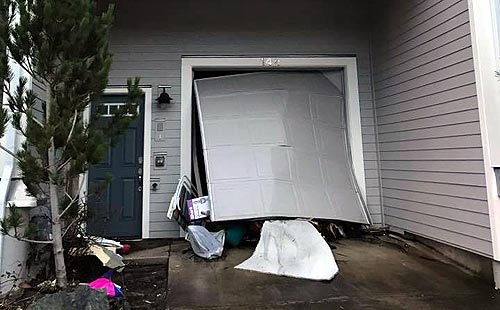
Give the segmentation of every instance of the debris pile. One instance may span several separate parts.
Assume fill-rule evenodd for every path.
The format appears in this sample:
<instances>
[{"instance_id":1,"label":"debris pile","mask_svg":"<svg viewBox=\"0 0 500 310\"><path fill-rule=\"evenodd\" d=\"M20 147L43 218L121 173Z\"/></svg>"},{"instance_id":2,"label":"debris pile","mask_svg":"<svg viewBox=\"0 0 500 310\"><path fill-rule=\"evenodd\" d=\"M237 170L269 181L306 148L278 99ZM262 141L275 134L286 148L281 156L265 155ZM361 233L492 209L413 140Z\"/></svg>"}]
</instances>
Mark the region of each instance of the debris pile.
<instances>
[{"instance_id":1,"label":"debris pile","mask_svg":"<svg viewBox=\"0 0 500 310\"><path fill-rule=\"evenodd\" d=\"M357 181L364 181L362 159L353 157L360 144L351 140L348 131L351 122L347 119L345 93L341 80L334 82L323 71L302 72L282 72L256 72L195 79L194 92L191 162L192 174L181 178L168 211L168 217L177 221L184 230L195 254L206 259L212 259L222 255L223 245L236 247L248 232L257 234L260 240L252 257L238 268L296 277L320 280L331 280L338 271L331 249L333 245L324 240L324 236L334 240L345 233L333 222L342 221L364 225L372 222L365 201L365 194ZM261 231L254 225L255 221L264 221ZM322 223L309 221L299 219L323 219Z\"/></svg>"},{"instance_id":2,"label":"debris pile","mask_svg":"<svg viewBox=\"0 0 500 310\"><path fill-rule=\"evenodd\" d=\"M224 246L236 247L246 235L256 235L259 241L253 256L234 268L306 279L317 280L331 280L339 271L331 250L334 246L332 242L345 235L342 227L330 222L316 222L298 219L288 220L244 221L214 223L209 221L210 209L210 201L207 196L197 197L197 191L185 175L179 182L176 192L172 198L168 212L169 217L176 220L186 231L185 239L189 242L194 253L198 256L208 260L214 259L222 256ZM206 227L219 227L215 232L210 232Z\"/></svg>"}]
</instances>

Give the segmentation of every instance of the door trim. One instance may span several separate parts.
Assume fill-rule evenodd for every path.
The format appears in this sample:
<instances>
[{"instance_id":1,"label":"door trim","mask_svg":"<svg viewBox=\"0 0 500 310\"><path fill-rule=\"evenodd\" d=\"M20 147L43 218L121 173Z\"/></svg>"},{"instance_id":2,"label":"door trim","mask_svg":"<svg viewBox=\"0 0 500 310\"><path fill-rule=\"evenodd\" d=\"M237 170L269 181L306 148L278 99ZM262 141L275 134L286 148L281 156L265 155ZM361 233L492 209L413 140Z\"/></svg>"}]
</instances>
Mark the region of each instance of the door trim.
<instances>
[{"instance_id":1,"label":"door trim","mask_svg":"<svg viewBox=\"0 0 500 310\"><path fill-rule=\"evenodd\" d=\"M226 69L230 68L237 69L324 69L343 68L344 72L348 125L349 139L354 173L360 189L362 197L366 200L366 188L360 112L359 92L356 57L233 57L183 57L181 68L181 146L180 175L191 176L191 140L192 108L193 69Z\"/></svg>"},{"instance_id":2,"label":"door trim","mask_svg":"<svg viewBox=\"0 0 500 310\"><path fill-rule=\"evenodd\" d=\"M143 160L143 179L142 202L142 229L141 238L144 239L149 238L150 230L150 191L151 161L151 131L152 109L152 87L140 87L144 95L144 115ZM128 91L126 87L112 87L104 89L103 95L127 95ZM86 197L88 186L88 170L79 178L83 185L81 191L82 197ZM88 107L85 112L84 119L89 120L90 107Z\"/></svg>"},{"instance_id":3,"label":"door trim","mask_svg":"<svg viewBox=\"0 0 500 310\"><path fill-rule=\"evenodd\" d=\"M500 262L500 186L496 177L494 169L500 167L500 144L498 137L500 114L498 103L500 99L500 87L498 79L498 71L500 67L500 45L498 33L500 30L498 1L478 0L469 0L468 2L473 54L475 81L477 93L477 99L485 175L491 235L493 259Z\"/></svg>"}]
</instances>

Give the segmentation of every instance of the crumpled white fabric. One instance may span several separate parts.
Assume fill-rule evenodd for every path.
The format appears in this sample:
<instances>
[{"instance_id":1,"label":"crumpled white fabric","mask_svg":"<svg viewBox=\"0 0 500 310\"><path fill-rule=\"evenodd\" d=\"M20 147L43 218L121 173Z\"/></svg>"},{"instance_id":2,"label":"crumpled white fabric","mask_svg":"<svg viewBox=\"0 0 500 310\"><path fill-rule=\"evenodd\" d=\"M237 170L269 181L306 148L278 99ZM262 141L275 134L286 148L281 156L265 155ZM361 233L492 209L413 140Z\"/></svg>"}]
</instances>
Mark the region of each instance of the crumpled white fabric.
<instances>
[{"instance_id":1,"label":"crumpled white fabric","mask_svg":"<svg viewBox=\"0 0 500 310\"><path fill-rule=\"evenodd\" d=\"M330 280L337 274L339 270L331 250L326 242L317 230L311 223L301 220L285 220L283 221L266 221L262 228L260 240L252 256L235 268L255 271L272 274L315 280Z\"/></svg>"}]
</instances>

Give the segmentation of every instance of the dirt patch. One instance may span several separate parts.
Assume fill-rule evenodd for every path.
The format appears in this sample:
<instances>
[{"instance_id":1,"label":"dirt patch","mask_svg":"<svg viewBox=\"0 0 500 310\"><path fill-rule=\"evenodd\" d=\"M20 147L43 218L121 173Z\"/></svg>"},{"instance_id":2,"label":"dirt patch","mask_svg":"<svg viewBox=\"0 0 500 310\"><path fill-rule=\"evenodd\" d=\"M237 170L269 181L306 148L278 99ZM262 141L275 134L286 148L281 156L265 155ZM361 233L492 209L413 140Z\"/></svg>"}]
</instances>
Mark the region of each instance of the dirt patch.
<instances>
[{"instance_id":1,"label":"dirt patch","mask_svg":"<svg viewBox=\"0 0 500 310\"><path fill-rule=\"evenodd\" d=\"M169 246L171 240L153 240L144 242L132 242L132 249L130 255L135 258L128 261L123 271L114 273L111 280L121 286L124 297L121 301L110 299L110 309L116 310L129 309L166 309L166 302ZM67 290L71 290L80 283L89 283L103 275L108 269L94 256L67 257L67 267L68 279L73 287ZM40 289L34 282L26 288L17 290L8 296L0 296L0 309L24 309L33 302L58 290L54 288L48 289Z\"/></svg>"},{"instance_id":2,"label":"dirt patch","mask_svg":"<svg viewBox=\"0 0 500 310\"><path fill-rule=\"evenodd\" d=\"M122 287L124 297L124 301L115 301L109 298L110 304L110 309L166 309L166 303L168 264L143 265L135 264L128 264L122 273L115 273L112 278L114 282ZM49 294L48 293L36 291L35 289L21 289L9 297L0 299L0 309L25 309L32 303ZM82 277L91 280L90 274L82 275ZM91 274L96 274L101 270L92 270Z\"/></svg>"},{"instance_id":3,"label":"dirt patch","mask_svg":"<svg viewBox=\"0 0 500 310\"><path fill-rule=\"evenodd\" d=\"M132 309L165 309L166 305L167 282L168 270L168 264L143 265L133 264L127 265L122 274L116 274L114 278L115 283L122 286L123 293L127 301L130 305Z\"/></svg>"}]
</instances>

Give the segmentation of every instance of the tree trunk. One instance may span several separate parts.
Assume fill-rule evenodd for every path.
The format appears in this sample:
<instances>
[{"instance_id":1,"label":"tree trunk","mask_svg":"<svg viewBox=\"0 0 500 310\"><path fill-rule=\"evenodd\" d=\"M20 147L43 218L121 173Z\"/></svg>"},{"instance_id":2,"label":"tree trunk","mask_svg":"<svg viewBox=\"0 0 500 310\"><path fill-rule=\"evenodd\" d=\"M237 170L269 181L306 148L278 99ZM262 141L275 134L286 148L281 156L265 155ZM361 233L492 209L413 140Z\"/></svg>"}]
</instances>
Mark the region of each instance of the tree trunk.
<instances>
[{"instance_id":1,"label":"tree trunk","mask_svg":"<svg viewBox=\"0 0 500 310\"><path fill-rule=\"evenodd\" d=\"M56 282L57 286L62 287L67 286L66 271L64 256L64 252L62 238L62 232L61 221L59 215L59 206L57 194L57 186L53 184L50 184L50 203L52 223L53 245L54 260L55 264Z\"/></svg>"},{"instance_id":2,"label":"tree trunk","mask_svg":"<svg viewBox=\"0 0 500 310\"><path fill-rule=\"evenodd\" d=\"M67 283L66 274L66 270L64 258L64 252L62 238L62 233L61 220L59 214L59 199L57 189L57 184L53 184L50 176L57 174L56 167L55 148L53 138L52 139L51 144L48 150L49 180L50 207L52 224L52 233L54 260L55 264L56 282L57 286L62 287L66 287ZM51 109L51 95L50 86L47 86L47 95L46 124L49 124Z\"/></svg>"}]
</instances>

